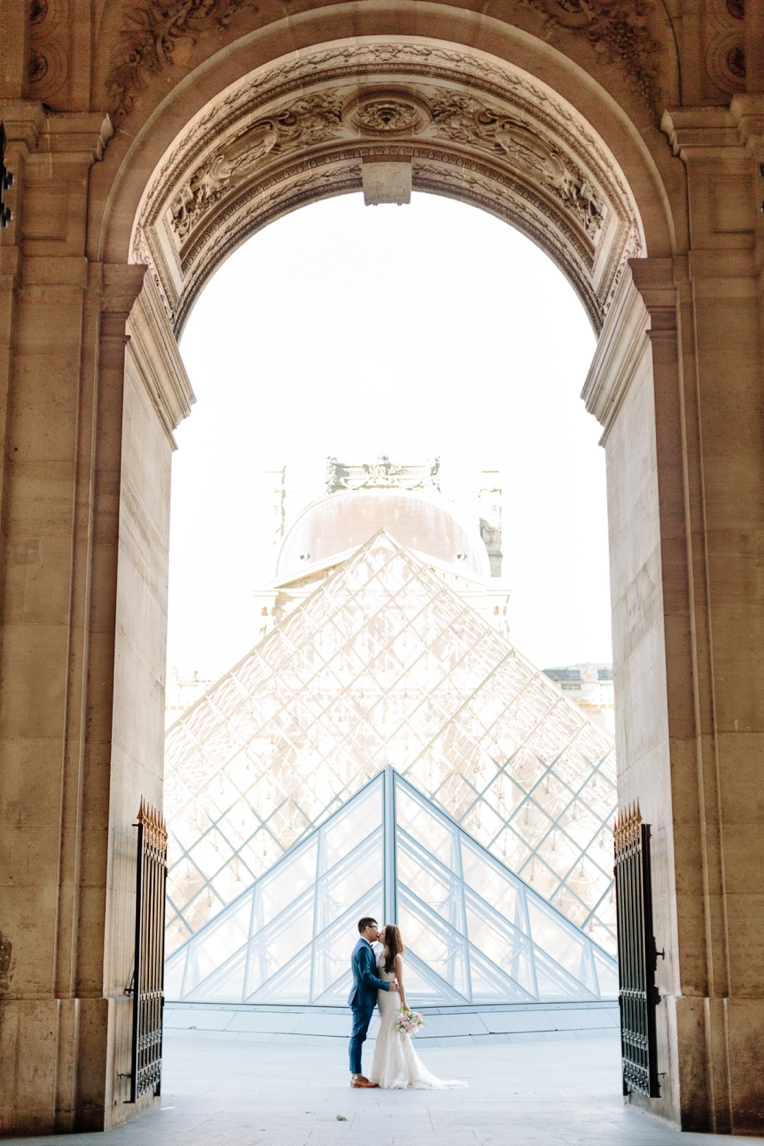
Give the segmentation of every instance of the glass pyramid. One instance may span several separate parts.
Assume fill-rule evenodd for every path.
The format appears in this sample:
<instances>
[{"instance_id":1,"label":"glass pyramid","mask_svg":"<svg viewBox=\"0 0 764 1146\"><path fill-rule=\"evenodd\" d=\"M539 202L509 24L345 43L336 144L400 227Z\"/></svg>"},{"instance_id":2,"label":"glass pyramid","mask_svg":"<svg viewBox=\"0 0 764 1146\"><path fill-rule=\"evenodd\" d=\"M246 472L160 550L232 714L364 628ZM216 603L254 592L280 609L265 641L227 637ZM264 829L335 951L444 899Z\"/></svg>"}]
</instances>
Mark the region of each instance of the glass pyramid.
<instances>
[{"instance_id":1,"label":"glass pyramid","mask_svg":"<svg viewBox=\"0 0 764 1146\"><path fill-rule=\"evenodd\" d=\"M344 1004L350 985L349 956L356 939L356 919L370 912L381 920L398 919L407 945L407 987L418 1003L434 1005L600 999L617 995L617 968L614 960L388 766L320 827L290 849L273 867L175 952L168 961L165 988L168 999L228 1003Z\"/></svg>"},{"instance_id":2,"label":"glass pyramid","mask_svg":"<svg viewBox=\"0 0 764 1146\"><path fill-rule=\"evenodd\" d=\"M285 852L348 801L377 772L389 763L475 839L606 950L615 951L611 829L616 806L614 749L609 737L470 607L458 594L456 581L430 568L382 531L346 561L168 730L166 745L166 811L171 829L167 949L172 952L271 868Z\"/></svg>"}]
</instances>

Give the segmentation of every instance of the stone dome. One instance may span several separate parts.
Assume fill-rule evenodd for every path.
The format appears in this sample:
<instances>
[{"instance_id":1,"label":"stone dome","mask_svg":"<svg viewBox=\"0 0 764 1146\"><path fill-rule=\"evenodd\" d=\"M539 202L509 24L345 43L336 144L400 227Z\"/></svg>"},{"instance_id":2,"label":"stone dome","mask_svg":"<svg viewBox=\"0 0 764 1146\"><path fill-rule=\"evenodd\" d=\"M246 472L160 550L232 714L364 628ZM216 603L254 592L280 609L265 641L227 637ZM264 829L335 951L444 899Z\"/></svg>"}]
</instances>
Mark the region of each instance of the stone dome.
<instances>
[{"instance_id":1,"label":"stone dome","mask_svg":"<svg viewBox=\"0 0 764 1146\"><path fill-rule=\"evenodd\" d=\"M471 534L440 497L402 490L368 489L333 493L311 504L302 511L287 533L280 551L277 564L277 581L283 582L302 575L364 544L383 528L394 540L419 554L453 567L454 572L486 579L490 577L489 557L477 529Z\"/></svg>"}]
</instances>

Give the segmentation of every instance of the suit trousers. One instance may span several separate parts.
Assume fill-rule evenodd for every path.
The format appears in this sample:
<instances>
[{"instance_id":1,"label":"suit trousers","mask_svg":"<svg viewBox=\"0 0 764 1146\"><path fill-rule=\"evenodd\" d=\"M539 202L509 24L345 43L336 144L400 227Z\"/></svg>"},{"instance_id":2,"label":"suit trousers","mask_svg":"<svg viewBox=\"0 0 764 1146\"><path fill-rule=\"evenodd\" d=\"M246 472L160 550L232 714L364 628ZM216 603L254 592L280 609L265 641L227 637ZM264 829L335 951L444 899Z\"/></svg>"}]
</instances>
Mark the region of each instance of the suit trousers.
<instances>
[{"instance_id":1,"label":"suit trousers","mask_svg":"<svg viewBox=\"0 0 764 1146\"><path fill-rule=\"evenodd\" d=\"M367 1007L352 1007L353 1023L349 1047L349 1059L351 1074L362 1074L362 1046L366 1038L368 1029L374 1010L374 1003Z\"/></svg>"}]
</instances>

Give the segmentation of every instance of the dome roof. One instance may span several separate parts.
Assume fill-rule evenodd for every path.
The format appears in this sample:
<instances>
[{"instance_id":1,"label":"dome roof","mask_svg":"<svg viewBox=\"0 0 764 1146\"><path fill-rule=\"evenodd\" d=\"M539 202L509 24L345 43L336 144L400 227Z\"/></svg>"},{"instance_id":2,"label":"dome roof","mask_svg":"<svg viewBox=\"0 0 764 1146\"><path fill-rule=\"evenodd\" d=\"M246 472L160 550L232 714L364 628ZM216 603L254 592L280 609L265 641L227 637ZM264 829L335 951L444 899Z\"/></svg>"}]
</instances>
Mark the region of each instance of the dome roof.
<instances>
[{"instance_id":1,"label":"dome roof","mask_svg":"<svg viewBox=\"0 0 764 1146\"><path fill-rule=\"evenodd\" d=\"M277 563L277 580L281 582L295 578L363 545L382 528L396 541L419 554L454 567L454 572L485 578L491 576L488 554L476 529L472 536L446 504L438 497L397 489L367 489L334 493L308 506L297 518L284 539Z\"/></svg>"}]
</instances>

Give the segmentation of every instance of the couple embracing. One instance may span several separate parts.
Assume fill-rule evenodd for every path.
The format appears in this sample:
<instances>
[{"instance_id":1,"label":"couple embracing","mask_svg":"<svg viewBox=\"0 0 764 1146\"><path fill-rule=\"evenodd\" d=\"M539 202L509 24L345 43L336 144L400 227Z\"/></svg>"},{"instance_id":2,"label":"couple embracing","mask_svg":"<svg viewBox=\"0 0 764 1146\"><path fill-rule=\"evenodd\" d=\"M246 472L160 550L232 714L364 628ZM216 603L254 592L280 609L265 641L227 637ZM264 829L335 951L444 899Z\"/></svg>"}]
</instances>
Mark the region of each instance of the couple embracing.
<instances>
[{"instance_id":1,"label":"couple embracing","mask_svg":"<svg viewBox=\"0 0 764 1146\"><path fill-rule=\"evenodd\" d=\"M427 1070L414 1050L409 1033L398 1029L401 1010L407 1010L403 959L405 950L399 928L389 923L381 931L373 917L363 917L358 924L359 938L351 958L353 984L348 1001L353 1013L353 1025L349 1048L351 1079L351 1086L355 1088L415 1089L441 1089L467 1086L464 1082L439 1080ZM375 1005L379 1007L379 1024L370 1077L366 1078L362 1072L361 1053Z\"/></svg>"}]
</instances>

